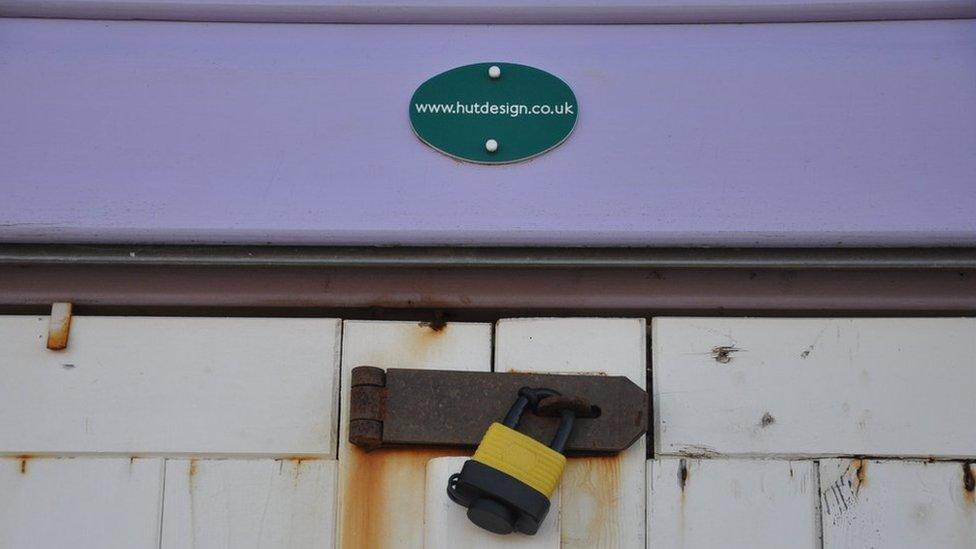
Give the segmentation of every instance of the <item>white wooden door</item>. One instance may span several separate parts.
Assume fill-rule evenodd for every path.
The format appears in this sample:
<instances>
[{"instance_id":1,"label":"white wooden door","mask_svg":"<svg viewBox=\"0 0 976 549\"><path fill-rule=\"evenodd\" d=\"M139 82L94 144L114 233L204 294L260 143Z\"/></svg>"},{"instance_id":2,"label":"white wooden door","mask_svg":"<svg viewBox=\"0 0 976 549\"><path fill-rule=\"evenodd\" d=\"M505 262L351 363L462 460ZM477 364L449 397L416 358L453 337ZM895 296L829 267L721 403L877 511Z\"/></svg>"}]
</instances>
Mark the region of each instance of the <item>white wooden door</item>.
<instances>
[{"instance_id":1,"label":"white wooden door","mask_svg":"<svg viewBox=\"0 0 976 549\"><path fill-rule=\"evenodd\" d=\"M450 323L440 328L413 321L341 321L333 319L74 317L65 350L46 349L47 316L3 316L0 325L0 549L62 547L243 548L643 547L976 547L976 439L971 426L976 424L976 319L804 319L654 318L648 335L645 320L612 318L504 319L494 323ZM616 457L571 459L544 527L537 536L496 536L473 527L443 492L447 477L466 460L465 451L434 449L364 451L345 442L350 369L360 365L506 372L521 371L626 375L642 386L651 371L653 457L642 440Z\"/></svg>"},{"instance_id":2,"label":"white wooden door","mask_svg":"<svg viewBox=\"0 0 976 549\"><path fill-rule=\"evenodd\" d=\"M337 400L341 323L331 319L73 317L65 350L47 350L48 317L0 316L0 456L0 513L0 549L75 547L83 549L126 548L286 548L331 547L335 535Z\"/></svg>"},{"instance_id":3,"label":"white wooden door","mask_svg":"<svg viewBox=\"0 0 976 549\"><path fill-rule=\"evenodd\" d=\"M806 547L853 548L976 547L976 509L972 460L976 459L976 395L976 319L855 319L655 318L652 325L653 396L656 458L650 462L648 547ZM884 456L879 459L856 459L858 455Z\"/></svg>"}]
</instances>

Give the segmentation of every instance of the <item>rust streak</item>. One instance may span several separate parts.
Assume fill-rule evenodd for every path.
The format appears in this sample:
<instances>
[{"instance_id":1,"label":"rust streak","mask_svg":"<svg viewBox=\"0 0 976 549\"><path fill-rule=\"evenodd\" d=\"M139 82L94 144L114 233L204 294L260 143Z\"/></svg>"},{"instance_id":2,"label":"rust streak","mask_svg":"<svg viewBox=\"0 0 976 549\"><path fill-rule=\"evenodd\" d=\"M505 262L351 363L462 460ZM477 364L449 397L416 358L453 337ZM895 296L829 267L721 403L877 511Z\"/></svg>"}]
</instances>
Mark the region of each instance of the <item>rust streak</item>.
<instances>
[{"instance_id":1,"label":"rust streak","mask_svg":"<svg viewBox=\"0 0 976 549\"><path fill-rule=\"evenodd\" d=\"M856 472L856 476L858 483L857 489L859 489L864 486L866 486L867 478L866 472L867 468L867 464L866 460L862 459L856 459L852 461L852 466Z\"/></svg>"},{"instance_id":2,"label":"rust streak","mask_svg":"<svg viewBox=\"0 0 976 549\"><path fill-rule=\"evenodd\" d=\"M350 444L344 457L346 474L342 481L340 500L342 506L340 548L351 549L421 545L423 540L423 519L427 461L439 457L459 455L456 449L382 449L370 453Z\"/></svg>"},{"instance_id":3,"label":"rust streak","mask_svg":"<svg viewBox=\"0 0 976 549\"><path fill-rule=\"evenodd\" d=\"M29 455L20 455L15 457L19 460L20 468L20 474L26 474L28 471L28 463L33 457Z\"/></svg>"},{"instance_id":4,"label":"rust streak","mask_svg":"<svg viewBox=\"0 0 976 549\"><path fill-rule=\"evenodd\" d=\"M613 546L619 533L617 529L621 513L620 480L621 455L568 460L562 481L561 500L561 516L572 516L586 519L583 531L568 524L563 525L562 546L599 547ZM566 540L567 535L572 537Z\"/></svg>"},{"instance_id":5,"label":"rust streak","mask_svg":"<svg viewBox=\"0 0 976 549\"><path fill-rule=\"evenodd\" d=\"M188 488L191 495L193 494L195 485L195 478L197 471L197 461L194 457L189 460L188 473ZM192 506L192 499L191 504Z\"/></svg>"},{"instance_id":6,"label":"rust streak","mask_svg":"<svg viewBox=\"0 0 976 549\"><path fill-rule=\"evenodd\" d=\"M72 316L72 303L53 303L48 330L47 348L51 350L63 350L67 348Z\"/></svg>"}]
</instances>

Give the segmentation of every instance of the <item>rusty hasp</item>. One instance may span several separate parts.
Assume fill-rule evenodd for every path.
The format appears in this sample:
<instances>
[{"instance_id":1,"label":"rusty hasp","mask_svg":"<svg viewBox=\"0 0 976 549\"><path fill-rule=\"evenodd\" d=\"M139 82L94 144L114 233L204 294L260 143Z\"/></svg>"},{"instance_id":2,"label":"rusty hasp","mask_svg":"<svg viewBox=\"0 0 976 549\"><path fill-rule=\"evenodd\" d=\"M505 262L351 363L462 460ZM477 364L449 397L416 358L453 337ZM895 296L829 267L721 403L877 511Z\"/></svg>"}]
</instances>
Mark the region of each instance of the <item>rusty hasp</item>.
<instances>
[{"instance_id":1,"label":"rusty hasp","mask_svg":"<svg viewBox=\"0 0 976 549\"><path fill-rule=\"evenodd\" d=\"M537 440L548 440L557 429L559 410L570 409L576 412L578 419L565 451L567 455L610 455L626 449L647 431L649 410L647 393L629 379L622 376L473 372L439 370L383 369L361 365L352 370L349 425L349 442L369 450L385 447L420 446L477 447L491 422L500 422L521 387L547 387L562 394L539 401L538 414L526 413L518 429Z\"/></svg>"}]
</instances>

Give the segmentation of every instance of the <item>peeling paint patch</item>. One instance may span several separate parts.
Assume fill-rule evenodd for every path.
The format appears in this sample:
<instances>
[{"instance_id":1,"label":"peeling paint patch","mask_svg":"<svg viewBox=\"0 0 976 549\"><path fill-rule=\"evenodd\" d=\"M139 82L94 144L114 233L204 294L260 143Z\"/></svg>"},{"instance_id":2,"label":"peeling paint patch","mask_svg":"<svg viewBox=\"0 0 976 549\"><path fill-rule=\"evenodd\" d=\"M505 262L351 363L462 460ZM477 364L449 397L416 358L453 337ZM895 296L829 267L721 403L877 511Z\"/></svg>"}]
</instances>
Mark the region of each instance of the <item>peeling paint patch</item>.
<instances>
[{"instance_id":1,"label":"peeling paint patch","mask_svg":"<svg viewBox=\"0 0 976 549\"><path fill-rule=\"evenodd\" d=\"M851 459L847 468L840 478L821 492L822 511L825 515L830 516L835 521L856 504L860 490L867 485L867 461L862 459Z\"/></svg>"},{"instance_id":2,"label":"peeling paint patch","mask_svg":"<svg viewBox=\"0 0 976 549\"><path fill-rule=\"evenodd\" d=\"M689 474L686 459L680 459L679 463L678 474L678 482L680 489L684 493Z\"/></svg>"},{"instance_id":3,"label":"peeling paint patch","mask_svg":"<svg viewBox=\"0 0 976 549\"><path fill-rule=\"evenodd\" d=\"M738 352L741 350L733 346L717 346L712 349L711 352L713 358L716 362L724 364L731 362L734 353Z\"/></svg>"},{"instance_id":4,"label":"peeling paint patch","mask_svg":"<svg viewBox=\"0 0 976 549\"><path fill-rule=\"evenodd\" d=\"M968 505L976 505L976 476L974 476L974 467L976 463L972 462L962 462L963 474L963 479L964 499Z\"/></svg>"},{"instance_id":5,"label":"peeling paint patch","mask_svg":"<svg viewBox=\"0 0 976 549\"><path fill-rule=\"evenodd\" d=\"M691 458L703 458L720 457L722 454L710 447L702 445L683 445L678 448L677 454Z\"/></svg>"}]
</instances>

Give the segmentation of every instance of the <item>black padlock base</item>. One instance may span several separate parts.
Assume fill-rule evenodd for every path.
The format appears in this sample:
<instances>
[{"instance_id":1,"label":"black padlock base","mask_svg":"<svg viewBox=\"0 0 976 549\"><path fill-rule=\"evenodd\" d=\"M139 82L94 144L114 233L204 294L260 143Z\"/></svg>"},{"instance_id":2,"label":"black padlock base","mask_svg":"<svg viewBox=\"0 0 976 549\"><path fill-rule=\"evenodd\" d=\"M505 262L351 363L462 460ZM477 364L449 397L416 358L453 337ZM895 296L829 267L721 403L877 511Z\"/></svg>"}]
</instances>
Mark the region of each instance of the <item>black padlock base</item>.
<instances>
[{"instance_id":1,"label":"black padlock base","mask_svg":"<svg viewBox=\"0 0 976 549\"><path fill-rule=\"evenodd\" d=\"M551 503L545 495L513 477L477 461L467 460L459 474L452 477L448 487L448 493L452 500L468 508L468 516L471 521L480 527L492 532L502 534L517 531L530 535L535 534L548 512Z\"/></svg>"}]
</instances>

